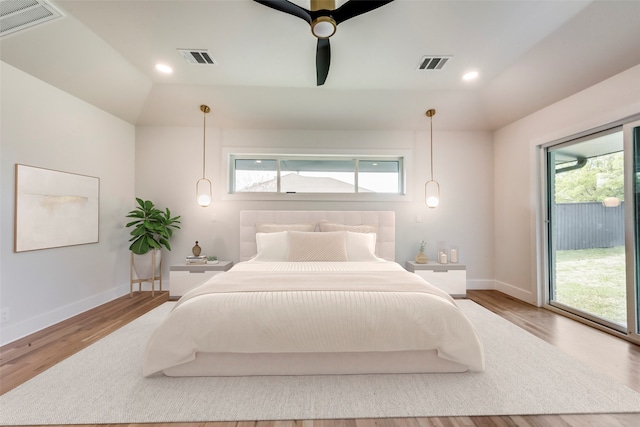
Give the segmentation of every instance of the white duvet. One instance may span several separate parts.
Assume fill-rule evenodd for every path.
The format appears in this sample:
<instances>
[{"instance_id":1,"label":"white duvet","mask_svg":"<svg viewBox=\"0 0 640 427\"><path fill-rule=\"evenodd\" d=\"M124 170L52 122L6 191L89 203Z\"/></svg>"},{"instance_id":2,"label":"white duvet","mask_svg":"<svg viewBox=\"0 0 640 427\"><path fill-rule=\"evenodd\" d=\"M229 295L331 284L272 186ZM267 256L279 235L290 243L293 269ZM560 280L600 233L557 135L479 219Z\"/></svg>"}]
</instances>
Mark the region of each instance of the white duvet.
<instances>
[{"instance_id":1,"label":"white duvet","mask_svg":"<svg viewBox=\"0 0 640 427\"><path fill-rule=\"evenodd\" d=\"M437 350L439 357L465 365L472 371L484 371L484 359L481 345L473 326L448 295L394 262L294 262L244 262L236 265L228 272L215 276L206 283L184 295L150 338L145 353L142 372L146 376L194 360L197 352L216 353L378 352L413 350Z\"/></svg>"}]
</instances>

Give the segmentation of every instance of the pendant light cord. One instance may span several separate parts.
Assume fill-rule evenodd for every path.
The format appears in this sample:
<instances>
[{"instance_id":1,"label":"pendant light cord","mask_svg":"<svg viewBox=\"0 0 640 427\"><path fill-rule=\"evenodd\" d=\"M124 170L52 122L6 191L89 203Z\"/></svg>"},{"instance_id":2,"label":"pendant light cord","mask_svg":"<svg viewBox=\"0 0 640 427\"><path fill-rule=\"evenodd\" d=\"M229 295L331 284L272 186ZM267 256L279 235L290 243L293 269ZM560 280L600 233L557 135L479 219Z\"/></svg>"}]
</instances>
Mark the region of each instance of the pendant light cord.
<instances>
[{"instance_id":1,"label":"pendant light cord","mask_svg":"<svg viewBox=\"0 0 640 427\"><path fill-rule=\"evenodd\" d=\"M210 111L210 107L206 105L202 105L201 104L200 109L203 113L203 175L202 179L205 179L206 151L206 116Z\"/></svg>"},{"instance_id":2,"label":"pendant light cord","mask_svg":"<svg viewBox=\"0 0 640 427\"><path fill-rule=\"evenodd\" d=\"M436 110L434 109L430 109L426 111L425 115L430 118L430 165L431 177L431 181L433 181L433 134L432 117L436 114Z\"/></svg>"},{"instance_id":3,"label":"pendant light cord","mask_svg":"<svg viewBox=\"0 0 640 427\"><path fill-rule=\"evenodd\" d=\"M205 174L206 154L206 111L203 111L203 179L205 178Z\"/></svg>"},{"instance_id":4,"label":"pendant light cord","mask_svg":"<svg viewBox=\"0 0 640 427\"><path fill-rule=\"evenodd\" d=\"M434 115L430 115L430 163L431 179L433 182L433 142L432 123L432 116Z\"/></svg>"}]
</instances>

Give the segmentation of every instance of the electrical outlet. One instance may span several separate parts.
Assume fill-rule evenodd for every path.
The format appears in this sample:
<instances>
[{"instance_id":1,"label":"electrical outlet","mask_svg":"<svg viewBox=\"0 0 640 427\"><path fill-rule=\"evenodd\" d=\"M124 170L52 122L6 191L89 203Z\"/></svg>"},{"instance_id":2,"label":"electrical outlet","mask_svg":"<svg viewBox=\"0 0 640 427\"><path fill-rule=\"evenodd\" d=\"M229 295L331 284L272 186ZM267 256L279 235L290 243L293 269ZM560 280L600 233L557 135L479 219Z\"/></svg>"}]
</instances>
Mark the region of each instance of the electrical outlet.
<instances>
[{"instance_id":1,"label":"electrical outlet","mask_svg":"<svg viewBox=\"0 0 640 427\"><path fill-rule=\"evenodd\" d=\"M3 323L9 320L9 308L3 308L0 312L0 323Z\"/></svg>"}]
</instances>

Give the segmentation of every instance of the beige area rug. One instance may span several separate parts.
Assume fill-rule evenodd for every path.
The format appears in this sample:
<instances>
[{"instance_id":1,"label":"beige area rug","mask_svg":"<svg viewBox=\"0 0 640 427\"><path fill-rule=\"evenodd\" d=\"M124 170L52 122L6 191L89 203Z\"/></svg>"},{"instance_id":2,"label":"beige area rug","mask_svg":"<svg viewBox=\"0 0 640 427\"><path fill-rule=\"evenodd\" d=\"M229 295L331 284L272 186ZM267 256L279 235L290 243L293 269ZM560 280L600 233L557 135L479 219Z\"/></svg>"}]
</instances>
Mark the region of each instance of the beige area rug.
<instances>
[{"instance_id":1,"label":"beige area rug","mask_svg":"<svg viewBox=\"0 0 640 427\"><path fill-rule=\"evenodd\" d=\"M379 375L195 378L141 377L141 364L143 348L152 331L175 303L166 303L29 381L0 397L0 424L93 424L163 422L356 418L591 413L640 412L640 394L587 367L539 339L471 301L462 300L458 303L477 328L485 349L487 366L485 373Z\"/></svg>"}]
</instances>

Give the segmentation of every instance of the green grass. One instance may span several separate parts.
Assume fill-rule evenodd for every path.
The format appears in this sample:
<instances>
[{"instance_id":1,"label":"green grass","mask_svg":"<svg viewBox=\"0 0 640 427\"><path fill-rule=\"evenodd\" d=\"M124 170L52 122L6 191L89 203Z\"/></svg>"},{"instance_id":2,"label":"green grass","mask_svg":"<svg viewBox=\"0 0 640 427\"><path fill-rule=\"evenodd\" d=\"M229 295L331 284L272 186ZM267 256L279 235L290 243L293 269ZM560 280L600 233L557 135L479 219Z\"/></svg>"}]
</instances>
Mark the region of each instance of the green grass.
<instances>
[{"instance_id":1,"label":"green grass","mask_svg":"<svg viewBox=\"0 0 640 427\"><path fill-rule=\"evenodd\" d=\"M565 250L556 252L556 301L596 315L620 324L626 324L626 289L625 266L625 252L623 246L609 248L600 248L581 250Z\"/></svg>"}]
</instances>

